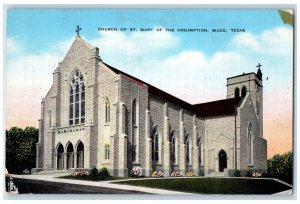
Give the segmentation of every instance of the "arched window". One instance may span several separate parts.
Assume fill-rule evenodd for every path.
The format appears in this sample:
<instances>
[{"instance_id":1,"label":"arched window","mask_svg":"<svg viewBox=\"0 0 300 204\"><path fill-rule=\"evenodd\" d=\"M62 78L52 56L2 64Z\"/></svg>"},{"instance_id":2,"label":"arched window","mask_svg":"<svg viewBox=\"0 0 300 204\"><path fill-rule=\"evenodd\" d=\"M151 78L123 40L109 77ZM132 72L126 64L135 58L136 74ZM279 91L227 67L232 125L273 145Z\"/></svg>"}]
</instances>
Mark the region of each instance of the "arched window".
<instances>
[{"instance_id":1,"label":"arched window","mask_svg":"<svg viewBox=\"0 0 300 204\"><path fill-rule=\"evenodd\" d=\"M152 160L157 162L159 159L159 143L158 139L157 126L154 126L151 134L152 142Z\"/></svg>"},{"instance_id":2,"label":"arched window","mask_svg":"<svg viewBox=\"0 0 300 204\"><path fill-rule=\"evenodd\" d=\"M109 123L110 121L110 103L108 98L106 98L105 105L105 123Z\"/></svg>"},{"instance_id":3,"label":"arched window","mask_svg":"<svg viewBox=\"0 0 300 204\"><path fill-rule=\"evenodd\" d=\"M105 159L108 160L110 156L109 152L110 148L110 146L111 145L107 144L105 146Z\"/></svg>"},{"instance_id":4,"label":"arched window","mask_svg":"<svg viewBox=\"0 0 300 204\"><path fill-rule=\"evenodd\" d=\"M85 122L85 87L84 83L83 78L79 70L76 70L71 79L70 84L70 99L69 118L69 125L79 124Z\"/></svg>"},{"instance_id":5,"label":"arched window","mask_svg":"<svg viewBox=\"0 0 300 204\"><path fill-rule=\"evenodd\" d=\"M190 149L189 145L190 147L189 138L189 133L187 133L185 137L185 142L184 140L186 151L186 162L189 163L190 161Z\"/></svg>"},{"instance_id":6,"label":"arched window","mask_svg":"<svg viewBox=\"0 0 300 204\"><path fill-rule=\"evenodd\" d=\"M240 96L240 92L239 88L236 88L234 93L234 97L237 98Z\"/></svg>"},{"instance_id":7,"label":"arched window","mask_svg":"<svg viewBox=\"0 0 300 204\"><path fill-rule=\"evenodd\" d=\"M253 124L249 123L247 133L248 131L247 136L247 145L248 159L249 165L251 165L252 167L253 163L253 138L252 125Z\"/></svg>"},{"instance_id":8,"label":"arched window","mask_svg":"<svg viewBox=\"0 0 300 204\"><path fill-rule=\"evenodd\" d=\"M171 151L171 160L174 164L176 160L176 143L175 132L173 129L170 134Z\"/></svg>"},{"instance_id":9,"label":"arched window","mask_svg":"<svg viewBox=\"0 0 300 204\"><path fill-rule=\"evenodd\" d=\"M198 140L197 143L198 147L198 151L199 165L202 165L202 151L201 140L200 136L198 136Z\"/></svg>"},{"instance_id":10,"label":"arched window","mask_svg":"<svg viewBox=\"0 0 300 204\"><path fill-rule=\"evenodd\" d=\"M241 93L242 91L241 95L242 93L242 97L245 97L247 92L247 90L245 86L243 87Z\"/></svg>"},{"instance_id":11,"label":"arched window","mask_svg":"<svg viewBox=\"0 0 300 204\"><path fill-rule=\"evenodd\" d=\"M136 143L137 137L137 110L136 99L134 99L132 105L132 142L131 140L132 144L132 161L136 161L137 141Z\"/></svg>"}]
</instances>

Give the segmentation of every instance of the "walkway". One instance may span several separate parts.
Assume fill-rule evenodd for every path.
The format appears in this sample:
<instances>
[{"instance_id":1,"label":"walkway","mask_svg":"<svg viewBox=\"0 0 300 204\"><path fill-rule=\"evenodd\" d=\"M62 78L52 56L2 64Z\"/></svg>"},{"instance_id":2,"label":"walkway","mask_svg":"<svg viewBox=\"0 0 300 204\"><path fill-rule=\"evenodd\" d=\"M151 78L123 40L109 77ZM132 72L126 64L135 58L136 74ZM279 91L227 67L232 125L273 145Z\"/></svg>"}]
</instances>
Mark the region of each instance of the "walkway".
<instances>
[{"instance_id":1,"label":"walkway","mask_svg":"<svg viewBox=\"0 0 300 204\"><path fill-rule=\"evenodd\" d=\"M142 187L119 184L114 184L113 182L109 181L101 181L97 182L93 181L75 180L67 179L55 178L57 177L64 176L68 174L63 173L65 174L42 175L12 175L13 178L27 179L34 180L46 181L59 183L72 184L97 187L120 190L118 192L121 190L134 193L134 192L150 194L167 195L195 195L195 194L176 191L167 190Z\"/></svg>"}]
</instances>

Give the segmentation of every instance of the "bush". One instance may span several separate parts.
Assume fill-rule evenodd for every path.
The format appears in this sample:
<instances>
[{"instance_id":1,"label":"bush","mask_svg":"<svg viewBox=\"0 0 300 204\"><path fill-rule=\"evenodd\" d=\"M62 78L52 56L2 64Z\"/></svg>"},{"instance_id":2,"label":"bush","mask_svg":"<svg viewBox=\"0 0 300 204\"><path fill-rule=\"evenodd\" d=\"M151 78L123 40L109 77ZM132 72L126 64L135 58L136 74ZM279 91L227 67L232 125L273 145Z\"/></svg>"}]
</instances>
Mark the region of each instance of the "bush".
<instances>
[{"instance_id":1,"label":"bush","mask_svg":"<svg viewBox=\"0 0 300 204\"><path fill-rule=\"evenodd\" d=\"M110 177L110 174L106 167L102 167L104 168L101 168L99 172L99 176L102 178L106 178Z\"/></svg>"},{"instance_id":2,"label":"bush","mask_svg":"<svg viewBox=\"0 0 300 204\"><path fill-rule=\"evenodd\" d=\"M165 177L164 176L163 172L159 171L154 171L152 175L153 178Z\"/></svg>"},{"instance_id":3,"label":"bush","mask_svg":"<svg viewBox=\"0 0 300 204\"><path fill-rule=\"evenodd\" d=\"M234 177L241 177L241 171L236 169L233 174Z\"/></svg>"},{"instance_id":4,"label":"bush","mask_svg":"<svg viewBox=\"0 0 300 204\"><path fill-rule=\"evenodd\" d=\"M187 177L191 177L195 176L194 172L193 171L189 171L186 175Z\"/></svg>"},{"instance_id":5,"label":"bush","mask_svg":"<svg viewBox=\"0 0 300 204\"><path fill-rule=\"evenodd\" d=\"M268 176L268 173L265 171L262 172L260 177L265 178L269 177Z\"/></svg>"},{"instance_id":6,"label":"bush","mask_svg":"<svg viewBox=\"0 0 300 204\"><path fill-rule=\"evenodd\" d=\"M171 173L171 177L182 177L182 173L180 171L176 171Z\"/></svg>"},{"instance_id":7,"label":"bush","mask_svg":"<svg viewBox=\"0 0 300 204\"><path fill-rule=\"evenodd\" d=\"M129 176L132 177L141 177L142 175L142 170L140 166L134 166L132 170L130 172Z\"/></svg>"},{"instance_id":8,"label":"bush","mask_svg":"<svg viewBox=\"0 0 300 204\"><path fill-rule=\"evenodd\" d=\"M293 178L293 154L292 152L288 152L281 155L277 154L272 157L272 158L268 160L268 176L270 177L277 178L284 181L289 183L292 184Z\"/></svg>"},{"instance_id":9,"label":"bush","mask_svg":"<svg viewBox=\"0 0 300 204\"><path fill-rule=\"evenodd\" d=\"M245 177L252 177L253 173L252 170L247 170L245 174Z\"/></svg>"},{"instance_id":10,"label":"bush","mask_svg":"<svg viewBox=\"0 0 300 204\"><path fill-rule=\"evenodd\" d=\"M93 176L98 176L99 173L97 168L95 166L91 168L91 172L90 175Z\"/></svg>"}]
</instances>

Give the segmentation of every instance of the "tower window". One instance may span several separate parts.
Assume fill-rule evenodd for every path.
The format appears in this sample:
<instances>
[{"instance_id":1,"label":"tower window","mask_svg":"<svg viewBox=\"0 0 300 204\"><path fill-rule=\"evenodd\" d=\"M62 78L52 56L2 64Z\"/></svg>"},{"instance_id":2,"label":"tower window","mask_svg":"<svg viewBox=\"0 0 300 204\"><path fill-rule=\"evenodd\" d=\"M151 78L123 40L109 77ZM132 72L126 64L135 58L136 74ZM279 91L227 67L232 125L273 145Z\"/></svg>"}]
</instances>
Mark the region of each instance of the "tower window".
<instances>
[{"instance_id":1,"label":"tower window","mask_svg":"<svg viewBox=\"0 0 300 204\"><path fill-rule=\"evenodd\" d=\"M240 92L239 88L236 88L234 93L234 97L237 98L240 96Z\"/></svg>"},{"instance_id":2,"label":"tower window","mask_svg":"<svg viewBox=\"0 0 300 204\"><path fill-rule=\"evenodd\" d=\"M247 91L246 87L243 87L242 90L242 97L245 97L247 92Z\"/></svg>"}]
</instances>

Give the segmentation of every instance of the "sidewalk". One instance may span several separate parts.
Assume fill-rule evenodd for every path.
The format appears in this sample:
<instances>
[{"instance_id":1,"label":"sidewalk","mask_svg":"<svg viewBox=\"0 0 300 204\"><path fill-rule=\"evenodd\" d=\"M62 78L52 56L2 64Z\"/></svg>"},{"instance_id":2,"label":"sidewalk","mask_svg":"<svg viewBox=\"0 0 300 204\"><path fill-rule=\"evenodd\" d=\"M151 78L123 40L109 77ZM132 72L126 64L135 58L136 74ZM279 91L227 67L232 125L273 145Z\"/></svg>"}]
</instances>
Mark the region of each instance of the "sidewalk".
<instances>
[{"instance_id":1,"label":"sidewalk","mask_svg":"<svg viewBox=\"0 0 300 204\"><path fill-rule=\"evenodd\" d=\"M133 186L120 184L114 184L113 182L109 181L101 181L97 182L93 181L75 180L67 179L56 178L54 177L64 176L68 174L63 173L65 174L44 175L10 175L14 178L17 178L35 180L47 181L51 182L62 183L75 184L79 185L92 186L99 187L116 189L121 190L137 191L139 192L152 194L163 195L195 195L195 194L176 191L167 190L150 188L144 187Z\"/></svg>"}]
</instances>

